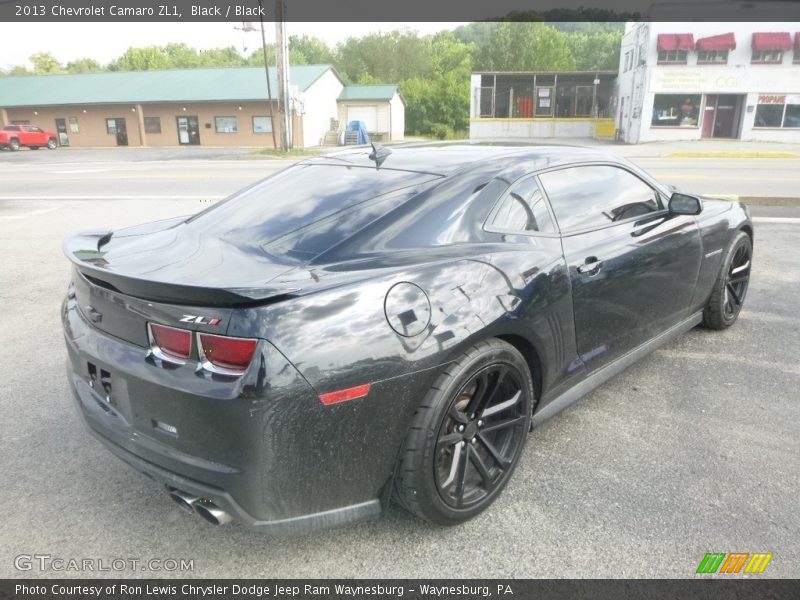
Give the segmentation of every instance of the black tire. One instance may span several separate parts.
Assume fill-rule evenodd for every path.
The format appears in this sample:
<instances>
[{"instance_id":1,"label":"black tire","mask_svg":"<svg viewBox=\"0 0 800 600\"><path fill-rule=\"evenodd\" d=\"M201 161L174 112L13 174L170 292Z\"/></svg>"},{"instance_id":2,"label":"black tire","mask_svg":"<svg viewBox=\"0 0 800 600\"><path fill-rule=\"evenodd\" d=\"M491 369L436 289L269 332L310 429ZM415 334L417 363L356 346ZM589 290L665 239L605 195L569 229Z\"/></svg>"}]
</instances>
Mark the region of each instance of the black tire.
<instances>
[{"instance_id":1,"label":"black tire","mask_svg":"<svg viewBox=\"0 0 800 600\"><path fill-rule=\"evenodd\" d=\"M708 303L703 312L703 325L711 329L720 330L726 329L735 323L743 305L748 287L752 263L752 243L750 237L744 231L739 231L734 237L722 261L722 267L712 290Z\"/></svg>"},{"instance_id":2,"label":"black tire","mask_svg":"<svg viewBox=\"0 0 800 600\"><path fill-rule=\"evenodd\" d=\"M9 142L8 147L10 151L18 151L20 148L20 144L18 139L14 138L12 138Z\"/></svg>"},{"instance_id":3,"label":"black tire","mask_svg":"<svg viewBox=\"0 0 800 600\"><path fill-rule=\"evenodd\" d=\"M51 150L55 150L57 147L57 140L54 138L50 138L47 144L47 148Z\"/></svg>"},{"instance_id":4,"label":"black tire","mask_svg":"<svg viewBox=\"0 0 800 600\"><path fill-rule=\"evenodd\" d=\"M406 509L420 518L442 525L455 525L470 519L484 510L498 497L510 478L518 462L529 430L534 397L532 377L524 357L512 345L497 339L491 339L476 344L468 349L438 377L417 409L399 457L394 482L394 498Z\"/></svg>"}]
</instances>

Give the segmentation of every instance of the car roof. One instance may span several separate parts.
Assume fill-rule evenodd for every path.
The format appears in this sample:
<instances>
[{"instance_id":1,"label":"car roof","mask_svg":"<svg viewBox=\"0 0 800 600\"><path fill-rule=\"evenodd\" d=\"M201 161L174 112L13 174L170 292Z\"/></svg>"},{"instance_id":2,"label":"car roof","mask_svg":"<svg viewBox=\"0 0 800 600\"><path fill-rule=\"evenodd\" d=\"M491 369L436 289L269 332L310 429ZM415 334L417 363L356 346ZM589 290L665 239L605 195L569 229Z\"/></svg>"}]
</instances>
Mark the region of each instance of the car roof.
<instances>
[{"instance_id":1,"label":"car roof","mask_svg":"<svg viewBox=\"0 0 800 600\"><path fill-rule=\"evenodd\" d=\"M618 156L600 149L565 145L528 145L505 143L469 142L448 142L444 143L416 143L396 144L384 146L392 152L382 164L381 169L417 171L446 176L469 170L474 163L493 161L501 162L506 167L512 167L517 164L526 163L531 170L577 162L600 161L623 162ZM374 167L375 163L369 159L372 149L369 145L331 153L304 161L308 163L329 164L334 160L355 166Z\"/></svg>"}]
</instances>

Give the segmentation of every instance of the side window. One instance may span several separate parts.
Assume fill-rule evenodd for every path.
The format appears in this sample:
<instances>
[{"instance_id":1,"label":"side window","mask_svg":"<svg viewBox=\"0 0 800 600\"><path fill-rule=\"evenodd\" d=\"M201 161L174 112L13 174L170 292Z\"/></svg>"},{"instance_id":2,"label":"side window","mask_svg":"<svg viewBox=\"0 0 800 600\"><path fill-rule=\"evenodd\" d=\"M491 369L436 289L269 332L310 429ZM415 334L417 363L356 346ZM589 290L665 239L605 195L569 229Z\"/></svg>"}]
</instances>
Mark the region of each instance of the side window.
<instances>
[{"instance_id":1,"label":"side window","mask_svg":"<svg viewBox=\"0 0 800 600\"><path fill-rule=\"evenodd\" d=\"M637 177L623 169L611 166L578 166L541 174L540 179L549 199L559 225L562 231L571 231L593 227L598 227L660 210L657 193L652 188Z\"/></svg>"},{"instance_id":2,"label":"side window","mask_svg":"<svg viewBox=\"0 0 800 600\"><path fill-rule=\"evenodd\" d=\"M534 176L529 176L513 184L503 195L491 222L491 228L507 231L532 232L555 232L555 227L538 184Z\"/></svg>"}]
</instances>

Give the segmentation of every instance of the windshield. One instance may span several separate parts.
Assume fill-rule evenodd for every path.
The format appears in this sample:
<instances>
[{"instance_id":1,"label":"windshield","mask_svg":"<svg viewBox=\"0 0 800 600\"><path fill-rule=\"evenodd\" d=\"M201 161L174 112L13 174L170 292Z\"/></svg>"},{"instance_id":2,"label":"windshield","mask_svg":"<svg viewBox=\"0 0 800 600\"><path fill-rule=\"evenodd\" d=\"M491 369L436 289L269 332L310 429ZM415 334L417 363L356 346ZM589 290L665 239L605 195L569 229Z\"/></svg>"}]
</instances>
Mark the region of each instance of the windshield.
<instances>
[{"instance_id":1,"label":"windshield","mask_svg":"<svg viewBox=\"0 0 800 600\"><path fill-rule=\"evenodd\" d=\"M373 168L335 165L298 164L198 214L187 221L187 227L196 232L247 244L264 245L295 231L391 192L436 179L437 175L387 169L377 170Z\"/></svg>"}]
</instances>

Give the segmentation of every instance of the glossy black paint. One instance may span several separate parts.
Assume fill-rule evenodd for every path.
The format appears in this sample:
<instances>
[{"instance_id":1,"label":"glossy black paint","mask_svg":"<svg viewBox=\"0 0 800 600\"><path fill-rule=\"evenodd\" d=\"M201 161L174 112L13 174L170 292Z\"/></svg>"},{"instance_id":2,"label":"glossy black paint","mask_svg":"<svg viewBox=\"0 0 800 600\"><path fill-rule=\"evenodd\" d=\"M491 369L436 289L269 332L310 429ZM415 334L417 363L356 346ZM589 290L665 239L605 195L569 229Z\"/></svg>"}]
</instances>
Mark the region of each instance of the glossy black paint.
<instances>
[{"instance_id":1,"label":"glossy black paint","mask_svg":"<svg viewBox=\"0 0 800 600\"><path fill-rule=\"evenodd\" d=\"M608 364L702 309L719 272L724 248L737 230L753 231L746 211L740 204L704 198L699 216L675 214L666 208L672 192L621 158L596 151L569 147L512 147L459 144L395 147L377 172L365 148L303 162L192 218L175 219L114 232L91 232L66 239L65 252L74 265L73 290L64 302L63 319L69 357L69 377L80 411L93 433L121 457L160 482L212 498L249 526L298 531L378 514L392 477L395 461L415 409L436 376L471 343L498 336L519 348L533 369L538 412ZM493 232L485 222L503 191L521 177L569 165L615 165L640 177L659 194L658 211L574 234ZM199 331L260 339L257 355L242 378L224 377L197 370L197 349L185 366L168 365L147 354L147 321ZM366 383L372 386L367 398L323 406L318 395ZM282 189L289 204L265 209L271 217L259 222L259 202L276 202L271 189ZM186 314L220 319L217 326L179 323ZM313 197L325 188L314 177L322 171L336 195L326 198ZM99 371L109 374L110 394L101 381L87 385ZM156 427L158 422L177 427L177 436ZM336 185L340 171L348 185Z\"/></svg>"}]
</instances>

